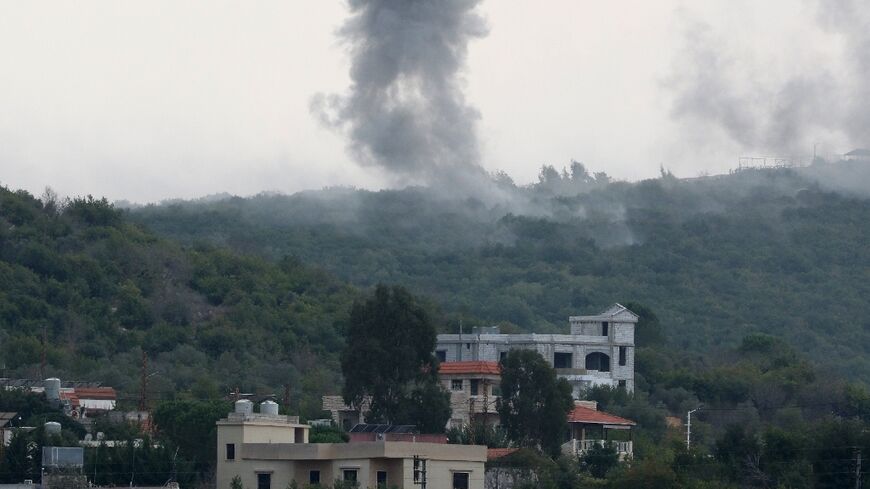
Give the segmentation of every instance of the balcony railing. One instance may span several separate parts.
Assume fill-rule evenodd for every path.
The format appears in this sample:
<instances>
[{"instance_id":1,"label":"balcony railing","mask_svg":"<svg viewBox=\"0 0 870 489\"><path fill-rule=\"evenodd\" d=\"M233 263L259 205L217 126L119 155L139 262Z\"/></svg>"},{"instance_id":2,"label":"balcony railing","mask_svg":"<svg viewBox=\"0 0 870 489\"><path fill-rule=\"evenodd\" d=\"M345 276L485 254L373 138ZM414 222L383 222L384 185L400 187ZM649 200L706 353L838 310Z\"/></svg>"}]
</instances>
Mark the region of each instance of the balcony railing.
<instances>
[{"instance_id":1,"label":"balcony railing","mask_svg":"<svg viewBox=\"0 0 870 489\"><path fill-rule=\"evenodd\" d=\"M562 451L567 454L574 455L579 455L588 451L597 446L602 447L605 443L615 447L617 452L621 457L630 456L633 452L632 441L620 441L598 440L571 440L562 445Z\"/></svg>"}]
</instances>

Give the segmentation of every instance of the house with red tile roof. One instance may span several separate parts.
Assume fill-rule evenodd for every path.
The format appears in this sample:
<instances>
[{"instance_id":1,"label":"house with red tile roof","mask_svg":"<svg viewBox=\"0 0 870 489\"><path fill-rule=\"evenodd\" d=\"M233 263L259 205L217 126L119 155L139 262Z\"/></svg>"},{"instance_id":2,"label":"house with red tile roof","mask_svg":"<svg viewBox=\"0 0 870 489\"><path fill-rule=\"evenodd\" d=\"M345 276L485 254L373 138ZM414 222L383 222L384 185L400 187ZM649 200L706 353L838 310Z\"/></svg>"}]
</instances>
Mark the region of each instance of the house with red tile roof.
<instances>
[{"instance_id":1,"label":"house with red tile roof","mask_svg":"<svg viewBox=\"0 0 870 489\"><path fill-rule=\"evenodd\" d=\"M498 424L499 418L496 407L499 396L499 391L501 379L501 369L498 362L490 361L463 361L439 363L438 377L445 389L450 392L452 414L447 428L460 428L471 423Z\"/></svg>"},{"instance_id":2,"label":"house with red tile roof","mask_svg":"<svg viewBox=\"0 0 870 489\"><path fill-rule=\"evenodd\" d=\"M574 455L581 454L596 446L601 446L605 444L613 444L621 458L629 457L633 452L631 429L637 425L634 421L598 410L596 401L575 401L575 406L568 414L567 419L569 427L565 442L562 447L563 452Z\"/></svg>"},{"instance_id":3,"label":"house with red tile roof","mask_svg":"<svg viewBox=\"0 0 870 489\"><path fill-rule=\"evenodd\" d=\"M499 423L499 417L496 409L501 379L500 363L492 361L467 361L439 363L438 378L444 388L449 392L452 412L447 428L461 428L473 422L478 422L492 425ZM366 398L360 408L346 405L342 396L332 396L322 397L323 410L330 412L333 422L348 430L356 424L365 422L365 415L371 400Z\"/></svg>"}]
</instances>

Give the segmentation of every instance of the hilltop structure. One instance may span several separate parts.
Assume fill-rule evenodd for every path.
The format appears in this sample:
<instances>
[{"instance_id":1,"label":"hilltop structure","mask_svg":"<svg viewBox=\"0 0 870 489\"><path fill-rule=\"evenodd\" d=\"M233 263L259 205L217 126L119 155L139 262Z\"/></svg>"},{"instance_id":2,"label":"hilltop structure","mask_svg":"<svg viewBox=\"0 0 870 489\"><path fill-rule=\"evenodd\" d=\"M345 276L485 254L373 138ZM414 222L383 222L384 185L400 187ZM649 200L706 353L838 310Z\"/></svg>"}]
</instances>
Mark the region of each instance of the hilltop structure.
<instances>
[{"instance_id":1,"label":"hilltop structure","mask_svg":"<svg viewBox=\"0 0 870 489\"><path fill-rule=\"evenodd\" d=\"M584 316L573 316L569 318L570 334L502 334L498 327L475 328L471 333L449 334L438 335L435 354L441 362L455 362L476 361L499 362L513 349L529 349L537 351L555 368L559 377L564 378L571 384L574 398L581 400L586 389L598 385L622 387L630 391L634 391L635 328L639 317L621 304L615 304L598 315Z\"/></svg>"}]
</instances>

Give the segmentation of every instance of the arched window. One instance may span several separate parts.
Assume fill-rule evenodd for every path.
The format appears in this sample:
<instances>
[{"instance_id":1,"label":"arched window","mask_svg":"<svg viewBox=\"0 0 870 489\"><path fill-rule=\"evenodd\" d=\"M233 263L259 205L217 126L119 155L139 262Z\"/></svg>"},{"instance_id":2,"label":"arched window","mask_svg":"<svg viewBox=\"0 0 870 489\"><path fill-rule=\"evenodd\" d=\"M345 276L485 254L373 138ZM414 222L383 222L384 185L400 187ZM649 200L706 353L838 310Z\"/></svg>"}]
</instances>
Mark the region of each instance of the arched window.
<instances>
[{"instance_id":1,"label":"arched window","mask_svg":"<svg viewBox=\"0 0 870 489\"><path fill-rule=\"evenodd\" d=\"M586 356L585 364L587 370L593 370L605 372L610 372L610 359L608 355L600 352L593 352Z\"/></svg>"}]
</instances>

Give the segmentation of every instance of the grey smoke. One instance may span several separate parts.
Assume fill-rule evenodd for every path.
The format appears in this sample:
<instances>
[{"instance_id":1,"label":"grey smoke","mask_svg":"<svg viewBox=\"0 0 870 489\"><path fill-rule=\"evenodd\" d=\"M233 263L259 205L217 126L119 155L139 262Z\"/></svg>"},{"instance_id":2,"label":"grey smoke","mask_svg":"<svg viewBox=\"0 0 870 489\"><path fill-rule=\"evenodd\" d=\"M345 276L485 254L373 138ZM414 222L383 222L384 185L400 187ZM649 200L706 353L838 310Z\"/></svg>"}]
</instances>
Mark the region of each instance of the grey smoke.
<instances>
[{"instance_id":1,"label":"grey smoke","mask_svg":"<svg viewBox=\"0 0 870 489\"><path fill-rule=\"evenodd\" d=\"M346 95L318 95L312 99L312 111L330 126L347 134L349 151L360 164L379 166L402 183L455 183L483 175L477 136L478 112L466 102L462 89L461 73L467 58L468 43L487 34L486 23L476 10L480 0L348 0L351 16L339 31L339 35L349 48L352 60L350 89Z\"/></svg>"},{"instance_id":2,"label":"grey smoke","mask_svg":"<svg viewBox=\"0 0 870 489\"><path fill-rule=\"evenodd\" d=\"M844 60L848 73L840 73L834 64L807 64L798 74L771 77L759 71L767 68L754 68L729 55L726 40L717 37L709 25L694 19L687 19L682 50L678 54L672 73L665 84L672 96L671 117L684 125L685 130L711 139L720 134L745 150L784 155L809 152L815 142L845 142L858 146L870 146L870 25L868 13L854 0L818 1L818 23L832 35L842 37Z\"/></svg>"},{"instance_id":3,"label":"grey smoke","mask_svg":"<svg viewBox=\"0 0 870 489\"><path fill-rule=\"evenodd\" d=\"M870 147L870 12L864 0L820 0L818 14L818 18L821 26L844 41L847 71L841 103L842 123L845 131L853 141L859 142L866 147Z\"/></svg>"}]
</instances>

